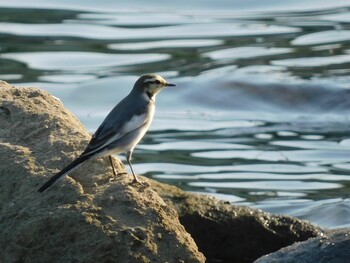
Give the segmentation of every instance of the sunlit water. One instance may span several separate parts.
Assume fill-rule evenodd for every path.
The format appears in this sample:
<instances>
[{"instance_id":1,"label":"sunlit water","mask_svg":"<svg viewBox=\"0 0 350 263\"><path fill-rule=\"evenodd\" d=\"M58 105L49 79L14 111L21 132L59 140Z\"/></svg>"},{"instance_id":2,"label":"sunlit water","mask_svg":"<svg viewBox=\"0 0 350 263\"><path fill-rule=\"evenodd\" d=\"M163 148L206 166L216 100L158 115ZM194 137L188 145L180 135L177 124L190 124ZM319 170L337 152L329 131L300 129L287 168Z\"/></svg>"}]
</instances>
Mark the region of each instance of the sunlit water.
<instances>
[{"instance_id":1,"label":"sunlit water","mask_svg":"<svg viewBox=\"0 0 350 263\"><path fill-rule=\"evenodd\" d=\"M176 83L178 87L162 91L157 98L157 113L150 131L134 152L134 169L140 174L176 185L187 191L208 193L237 204L245 204L276 213L282 213L307 219L326 227L336 228L350 225L350 203L348 198L350 186L350 122L349 118L350 100L350 5L348 1L223 1L176 1L162 5L157 1L138 1L122 4L117 1L68 1L0 1L0 79L19 85L42 87L61 99L81 120L90 131L94 131L114 105L128 93L139 74L156 72Z\"/></svg>"}]
</instances>

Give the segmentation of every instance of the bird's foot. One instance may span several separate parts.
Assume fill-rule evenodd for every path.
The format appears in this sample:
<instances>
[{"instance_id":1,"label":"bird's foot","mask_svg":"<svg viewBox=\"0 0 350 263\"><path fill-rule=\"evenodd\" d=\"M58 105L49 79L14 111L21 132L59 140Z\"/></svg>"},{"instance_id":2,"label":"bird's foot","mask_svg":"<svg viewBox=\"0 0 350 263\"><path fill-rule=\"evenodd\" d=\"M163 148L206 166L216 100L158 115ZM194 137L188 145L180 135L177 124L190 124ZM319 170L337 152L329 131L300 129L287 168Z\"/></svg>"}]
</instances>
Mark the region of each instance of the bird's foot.
<instances>
[{"instance_id":1,"label":"bird's foot","mask_svg":"<svg viewBox=\"0 0 350 263\"><path fill-rule=\"evenodd\" d=\"M137 184L143 187L143 189L151 186L150 185L149 183L145 181L140 181L136 176L134 179L130 184L133 185Z\"/></svg>"},{"instance_id":2,"label":"bird's foot","mask_svg":"<svg viewBox=\"0 0 350 263\"><path fill-rule=\"evenodd\" d=\"M109 182L112 182L116 180L116 178L120 176L121 175L126 175L129 173L125 172L120 172L118 173L114 172L114 176L109 179Z\"/></svg>"}]
</instances>

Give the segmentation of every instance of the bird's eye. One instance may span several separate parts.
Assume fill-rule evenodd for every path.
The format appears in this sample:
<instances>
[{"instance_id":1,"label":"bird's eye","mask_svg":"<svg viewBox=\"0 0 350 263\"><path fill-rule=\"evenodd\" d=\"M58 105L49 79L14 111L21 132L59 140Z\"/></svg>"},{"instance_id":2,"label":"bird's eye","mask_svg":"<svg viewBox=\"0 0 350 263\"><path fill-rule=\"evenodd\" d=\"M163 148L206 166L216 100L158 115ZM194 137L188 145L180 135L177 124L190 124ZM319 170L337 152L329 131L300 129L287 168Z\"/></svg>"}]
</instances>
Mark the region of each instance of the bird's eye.
<instances>
[{"instance_id":1,"label":"bird's eye","mask_svg":"<svg viewBox=\"0 0 350 263\"><path fill-rule=\"evenodd\" d=\"M155 80L156 85L157 84L161 84L162 83L158 80Z\"/></svg>"}]
</instances>

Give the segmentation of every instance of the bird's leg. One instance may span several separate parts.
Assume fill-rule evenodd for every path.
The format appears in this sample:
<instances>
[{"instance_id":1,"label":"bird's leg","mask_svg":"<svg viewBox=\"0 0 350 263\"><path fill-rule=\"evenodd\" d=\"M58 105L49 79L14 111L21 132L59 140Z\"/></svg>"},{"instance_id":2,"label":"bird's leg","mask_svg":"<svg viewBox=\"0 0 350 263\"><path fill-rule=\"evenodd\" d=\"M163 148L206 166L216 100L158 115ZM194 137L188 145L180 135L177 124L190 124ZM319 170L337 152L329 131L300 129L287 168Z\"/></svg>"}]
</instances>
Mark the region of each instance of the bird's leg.
<instances>
[{"instance_id":1,"label":"bird's leg","mask_svg":"<svg viewBox=\"0 0 350 263\"><path fill-rule=\"evenodd\" d=\"M114 164L114 161L112 156L110 154L109 158L113 172L113 173L115 177L121 174L128 174L125 172L118 173L118 172Z\"/></svg>"},{"instance_id":2,"label":"bird's leg","mask_svg":"<svg viewBox=\"0 0 350 263\"><path fill-rule=\"evenodd\" d=\"M109 158L113 172L115 177L118 175L118 174L115 168L112 156L110 154Z\"/></svg>"},{"instance_id":3,"label":"bird's leg","mask_svg":"<svg viewBox=\"0 0 350 263\"><path fill-rule=\"evenodd\" d=\"M133 183L137 183L135 182L142 184L142 183L137 177L133 170L131 163L132 150L128 152L127 151L126 158L126 159L132 172L134 178Z\"/></svg>"}]
</instances>

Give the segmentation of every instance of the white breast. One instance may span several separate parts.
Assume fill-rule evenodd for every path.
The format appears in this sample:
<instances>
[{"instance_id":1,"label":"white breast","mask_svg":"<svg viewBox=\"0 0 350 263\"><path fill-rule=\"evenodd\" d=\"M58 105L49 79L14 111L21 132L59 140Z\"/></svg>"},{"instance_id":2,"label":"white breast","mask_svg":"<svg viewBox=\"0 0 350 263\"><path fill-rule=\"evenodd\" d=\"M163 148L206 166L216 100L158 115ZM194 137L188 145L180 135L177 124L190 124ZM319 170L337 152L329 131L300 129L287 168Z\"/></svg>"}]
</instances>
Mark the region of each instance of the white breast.
<instances>
[{"instance_id":1,"label":"white breast","mask_svg":"<svg viewBox=\"0 0 350 263\"><path fill-rule=\"evenodd\" d=\"M132 120L133 121L128 124L129 127L127 128L131 128L132 123L137 123L137 124L141 123L141 119L145 120L145 122L143 122L143 125L139 125L138 127L142 126L139 131L139 132L135 134L135 139L134 137L133 143L130 144L128 148L129 148L128 151L133 150L133 149L140 141L148 130L151 123L152 122L155 110L155 107L153 103L152 104L151 106L150 106L148 114L146 114L140 115L140 117L139 119L136 115Z\"/></svg>"},{"instance_id":2,"label":"white breast","mask_svg":"<svg viewBox=\"0 0 350 263\"><path fill-rule=\"evenodd\" d=\"M141 115L136 115L131 118L122 128L121 130L121 134L125 134L130 132L145 124L148 120L149 117L147 116L150 114L145 113Z\"/></svg>"}]
</instances>

